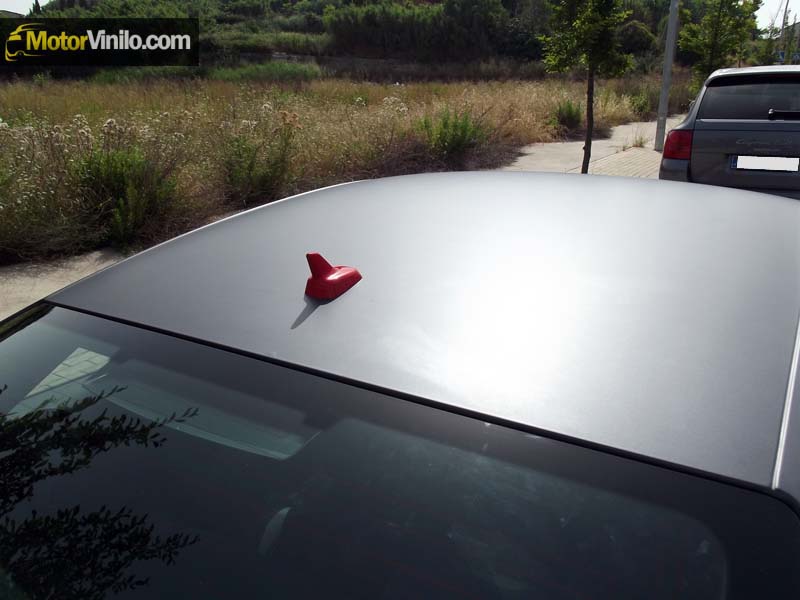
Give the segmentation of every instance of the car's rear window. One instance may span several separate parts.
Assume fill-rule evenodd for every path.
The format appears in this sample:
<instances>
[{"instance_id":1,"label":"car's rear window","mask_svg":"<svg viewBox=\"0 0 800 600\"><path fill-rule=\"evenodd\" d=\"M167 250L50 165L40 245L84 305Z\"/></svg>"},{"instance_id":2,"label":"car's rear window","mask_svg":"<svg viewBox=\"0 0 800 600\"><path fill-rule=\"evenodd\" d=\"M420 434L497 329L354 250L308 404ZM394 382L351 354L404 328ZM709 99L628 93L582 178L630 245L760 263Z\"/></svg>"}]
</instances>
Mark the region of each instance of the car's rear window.
<instances>
[{"instance_id":1,"label":"car's rear window","mask_svg":"<svg viewBox=\"0 0 800 600\"><path fill-rule=\"evenodd\" d=\"M0 350L0 598L84 600L115 597L151 599L414 598L598 598L792 598L800 587L800 521L783 503L762 494L478 420L192 342L58 308L31 313L6 326Z\"/></svg>"},{"instance_id":2,"label":"car's rear window","mask_svg":"<svg viewBox=\"0 0 800 600\"><path fill-rule=\"evenodd\" d=\"M705 91L697 116L702 119L753 120L768 120L770 108L779 111L800 111L800 77L785 78L770 78L762 77L732 78L716 79Z\"/></svg>"}]
</instances>

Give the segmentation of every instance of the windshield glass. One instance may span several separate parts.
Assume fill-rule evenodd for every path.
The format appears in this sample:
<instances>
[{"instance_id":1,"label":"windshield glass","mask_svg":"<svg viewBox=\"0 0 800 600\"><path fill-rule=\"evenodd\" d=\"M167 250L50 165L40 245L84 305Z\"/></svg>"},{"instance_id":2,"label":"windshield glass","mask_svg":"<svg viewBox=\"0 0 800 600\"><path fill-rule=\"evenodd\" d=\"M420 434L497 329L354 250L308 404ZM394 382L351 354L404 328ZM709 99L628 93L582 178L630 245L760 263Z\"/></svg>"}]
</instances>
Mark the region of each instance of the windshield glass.
<instances>
[{"instance_id":1,"label":"windshield glass","mask_svg":"<svg viewBox=\"0 0 800 600\"><path fill-rule=\"evenodd\" d=\"M722 78L714 82L705 90L697 117L704 119L755 120L768 120L770 109L777 111L800 112L800 79L776 78L772 79L752 78Z\"/></svg>"},{"instance_id":2,"label":"windshield glass","mask_svg":"<svg viewBox=\"0 0 800 600\"><path fill-rule=\"evenodd\" d=\"M800 583L800 537L797 518L783 503L764 495L469 418L210 347L54 307L24 314L7 325L0 346L0 598L28 599L161 598L223 599L278 598L699 598L789 597Z\"/></svg>"}]
</instances>

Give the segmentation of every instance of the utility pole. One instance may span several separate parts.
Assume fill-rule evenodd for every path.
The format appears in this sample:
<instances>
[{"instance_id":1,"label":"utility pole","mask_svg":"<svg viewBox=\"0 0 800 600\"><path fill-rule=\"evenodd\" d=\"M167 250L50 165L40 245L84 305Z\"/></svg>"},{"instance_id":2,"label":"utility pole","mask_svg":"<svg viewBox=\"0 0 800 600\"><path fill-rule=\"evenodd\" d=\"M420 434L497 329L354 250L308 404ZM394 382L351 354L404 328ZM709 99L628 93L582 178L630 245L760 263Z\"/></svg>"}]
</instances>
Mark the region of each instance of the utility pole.
<instances>
[{"instance_id":1,"label":"utility pole","mask_svg":"<svg viewBox=\"0 0 800 600\"><path fill-rule=\"evenodd\" d=\"M781 37L782 45L784 53L784 63L791 58L786 56L787 46L787 36L786 31L788 27L788 17L789 13L788 8L789 4L789 0L786 0L782 24Z\"/></svg>"},{"instance_id":2,"label":"utility pole","mask_svg":"<svg viewBox=\"0 0 800 600\"><path fill-rule=\"evenodd\" d=\"M662 84L659 101L656 135L654 142L654 150L661 152L663 149L668 109L669 92L671 81L671 74L676 45L678 18L678 8L679 0L671 0L666 38L662 79Z\"/></svg>"}]
</instances>

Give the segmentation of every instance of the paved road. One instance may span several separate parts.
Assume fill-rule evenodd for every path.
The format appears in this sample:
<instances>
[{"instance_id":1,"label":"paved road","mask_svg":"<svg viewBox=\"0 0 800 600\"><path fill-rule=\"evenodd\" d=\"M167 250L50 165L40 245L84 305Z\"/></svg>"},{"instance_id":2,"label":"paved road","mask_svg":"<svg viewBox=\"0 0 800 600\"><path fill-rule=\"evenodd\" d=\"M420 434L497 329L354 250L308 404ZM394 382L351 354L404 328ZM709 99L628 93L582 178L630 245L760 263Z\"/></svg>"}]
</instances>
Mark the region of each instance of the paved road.
<instances>
[{"instance_id":1,"label":"paved road","mask_svg":"<svg viewBox=\"0 0 800 600\"><path fill-rule=\"evenodd\" d=\"M656 121L650 122L636 122L614 127L609 138L600 140L593 140L592 155L589 172L594 174L657 178L661 154L652 149L655 135ZM569 142L543 143L530 145L521 149L522 155L511 164L500 170L521 171L571 172L579 173L583 155L583 141L571 141ZM667 120L667 131L683 120L684 116L680 115ZM644 147L633 147L642 143Z\"/></svg>"},{"instance_id":2,"label":"paved road","mask_svg":"<svg viewBox=\"0 0 800 600\"><path fill-rule=\"evenodd\" d=\"M42 264L23 264L0 268L0 319L73 282L122 259L122 255L109 250L105 250ZM608 139L594 141L590 173L597 174L639 177L657 177L660 154L652 150L656 122L640 122L615 127ZM579 172L582 159L582 141L557 143L536 144L523 148L521 156L503 170L530 171ZM668 129L681 121L683 117L676 117L668 120ZM645 141L645 147L631 147L638 141Z\"/></svg>"}]
</instances>

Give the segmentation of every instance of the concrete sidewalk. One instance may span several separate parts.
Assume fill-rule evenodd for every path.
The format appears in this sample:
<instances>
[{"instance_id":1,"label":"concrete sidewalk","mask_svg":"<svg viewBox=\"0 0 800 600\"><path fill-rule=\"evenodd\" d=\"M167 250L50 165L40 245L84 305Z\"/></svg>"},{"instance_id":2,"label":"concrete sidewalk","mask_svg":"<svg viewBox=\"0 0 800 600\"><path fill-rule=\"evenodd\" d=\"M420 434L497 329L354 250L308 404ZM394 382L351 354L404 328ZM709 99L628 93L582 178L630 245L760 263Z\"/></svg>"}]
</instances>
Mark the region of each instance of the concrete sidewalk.
<instances>
[{"instance_id":1,"label":"concrete sidewalk","mask_svg":"<svg viewBox=\"0 0 800 600\"><path fill-rule=\"evenodd\" d=\"M79 256L61 259L46 263L24 263L0 268L0 320L51 293L99 270L117 262L125 257L111 250L100 250Z\"/></svg>"},{"instance_id":2,"label":"concrete sidewalk","mask_svg":"<svg viewBox=\"0 0 800 600\"><path fill-rule=\"evenodd\" d=\"M649 122L635 122L614 127L608 139L593 140L589 173L594 174L657 178L661 154L652 150L655 135L656 121ZM533 171L579 173L583 156L583 141L532 144L521 149L522 155L511 164L501 169L511 171ZM682 121L685 115L678 115L667 120L667 132Z\"/></svg>"}]
</instances>

